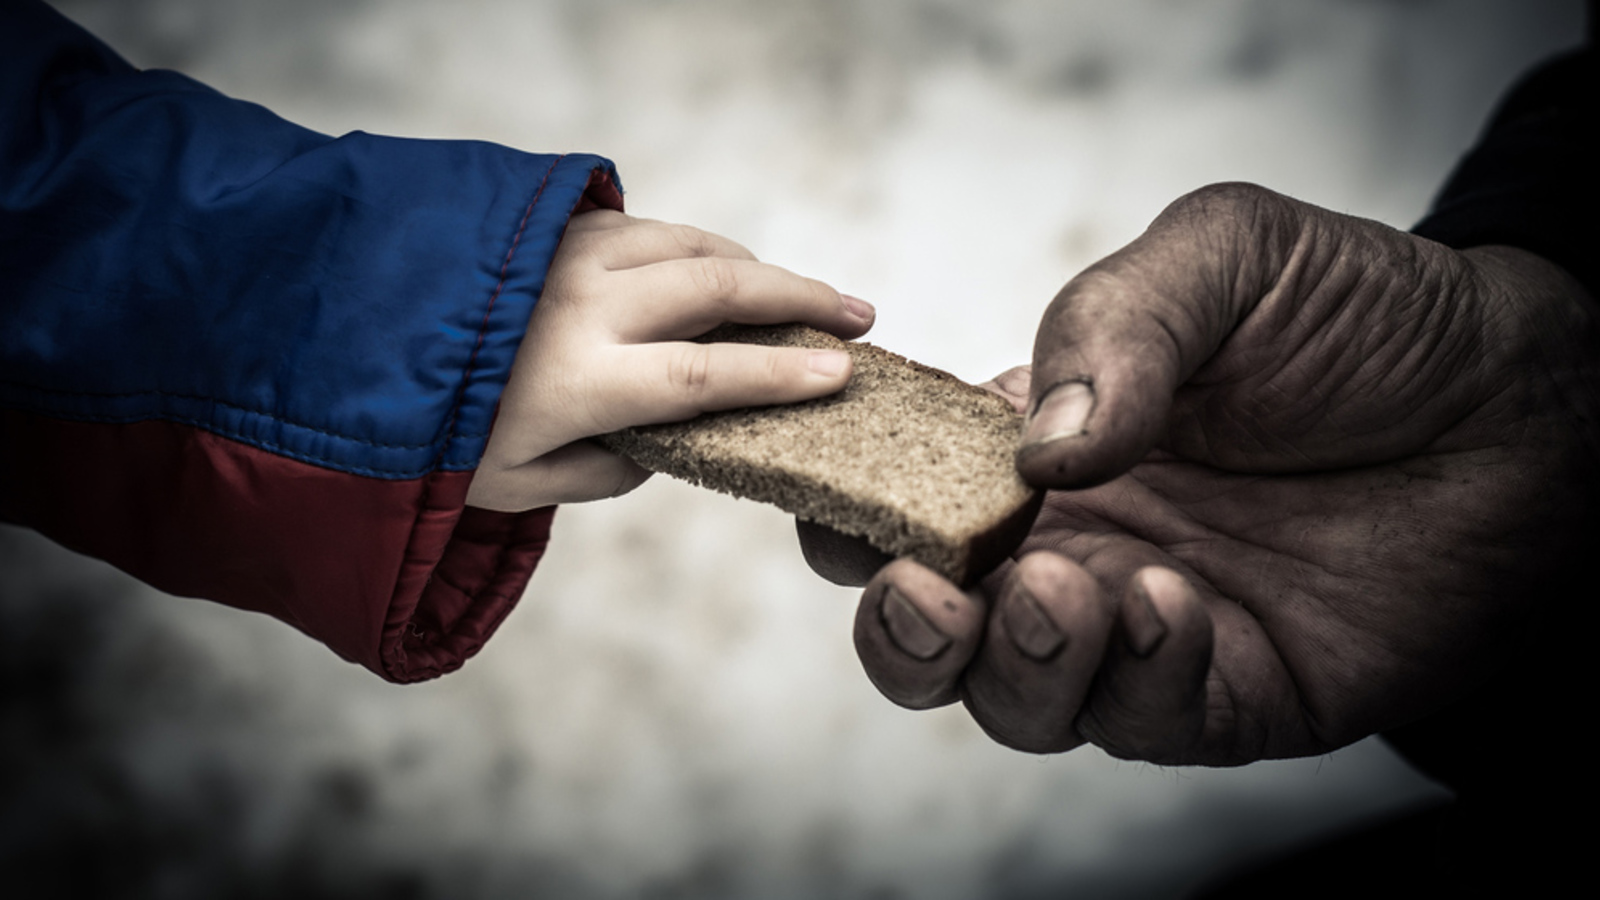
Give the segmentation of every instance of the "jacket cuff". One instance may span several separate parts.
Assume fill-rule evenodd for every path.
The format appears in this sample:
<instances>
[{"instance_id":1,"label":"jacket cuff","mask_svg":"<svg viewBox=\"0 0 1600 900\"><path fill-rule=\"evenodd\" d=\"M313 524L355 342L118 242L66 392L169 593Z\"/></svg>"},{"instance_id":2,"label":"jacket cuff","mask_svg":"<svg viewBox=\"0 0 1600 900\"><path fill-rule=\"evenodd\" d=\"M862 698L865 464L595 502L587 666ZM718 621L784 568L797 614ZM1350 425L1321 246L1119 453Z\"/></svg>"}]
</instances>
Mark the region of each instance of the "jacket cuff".
<instances>
[{"instance_id":1,"label":"jacket cuff","mask_svg":"<svg viewBox=\"0 0 1600 900\"><path fill-rule=\"evenodd\" d=\"M429 477L383 625L374 670L388 680L405 683L427 680L453 671L480 650L517 603L548 543L554 506L521 513L504 513L463 506L469 479L450 472Z\"/></svg>"},{"instance_id":2,"label":"jacket cuff","mask_svg":"<svg viewBox=\"0 0 1600 900\"><path fill-rule=\"evenodd\" d=\"M32 527L66 547L97 557L170 594L208 599L281 619L388 680L410 683L455 670L481 647L515 605L546 545L553 509L506 515L463 507L471 473L440 472L407 481L353 476L269 453L197 428L172 422L87 423L0 408L0 469L9 475L0 496L0 519Z\"/></svg>"}]
</instances>

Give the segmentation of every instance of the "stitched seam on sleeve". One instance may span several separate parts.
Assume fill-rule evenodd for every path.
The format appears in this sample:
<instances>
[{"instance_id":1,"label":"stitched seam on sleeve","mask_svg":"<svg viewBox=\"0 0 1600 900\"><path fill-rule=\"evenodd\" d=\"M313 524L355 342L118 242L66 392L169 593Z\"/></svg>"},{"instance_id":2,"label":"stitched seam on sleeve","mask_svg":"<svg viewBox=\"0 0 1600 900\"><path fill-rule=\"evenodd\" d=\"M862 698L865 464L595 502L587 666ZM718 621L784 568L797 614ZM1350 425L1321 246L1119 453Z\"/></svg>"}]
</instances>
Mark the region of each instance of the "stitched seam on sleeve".
<instances>
[{"instance_id":1,"label":"stitched seam on sleeve","mask_svg":"<svg viewBox=\"0 0 1600 900\"><path fill-rule=\"evenodd\" d=\"M446 426L444 437L432 468L437 469L454 438L454 428L469 385L478 354L486 338L493 308L503 290L511 262L532 214L557 166L565 157L565 153L555 160L545 174L527 207L502 264L500 277L487 305L474 349L463 372L461 383ZM392 647L386 647L385 637L380 634L377 656L379 664L388 677L395 680L414 680L399 677L404 673L412 673L408 651L403 634ZM429 510L435 486L435 476L431 473L423 481L423 488L419 506L421 510ZM503 570L509 550L503 546L491 569L492 573L485 586L493 585L495 575ZM491 600L480 595L469 595L469 605L463 612L463 618ZM414 520L406 545L408 551L415 543L421 517ZM434 675L443 668L434 654L429 652L430 663L422 668L424 673L432 668ZM414 607L411 613L412 621L405 622L405 627L414 628L416 611ZM460 591L456 585L446 582L445 586ZM457 659L454 663L458 666L465 660ZM423 597L428 588L424 584ZM507 606L507 613L514 602Z\"/></svg>"},{"instance_id":2,"label":"stitched seam on sleeve","mask_svg":"<svg viewBox=\"0 0 1600 900\"><path fill-rule=\"evenodd\" d=\"M485 342L493 310L505 286L510 266L532 214L556 168L567 155L563 154L551 163L528 205L503 261L496 286L490 297L481 322L475 345L464 370L455 401L451 409L441 446L435 464L441 462L452 441L458 437L455 433L455 426L464 403L472 374L482 347Z\"/></svg>"}]
</instances>

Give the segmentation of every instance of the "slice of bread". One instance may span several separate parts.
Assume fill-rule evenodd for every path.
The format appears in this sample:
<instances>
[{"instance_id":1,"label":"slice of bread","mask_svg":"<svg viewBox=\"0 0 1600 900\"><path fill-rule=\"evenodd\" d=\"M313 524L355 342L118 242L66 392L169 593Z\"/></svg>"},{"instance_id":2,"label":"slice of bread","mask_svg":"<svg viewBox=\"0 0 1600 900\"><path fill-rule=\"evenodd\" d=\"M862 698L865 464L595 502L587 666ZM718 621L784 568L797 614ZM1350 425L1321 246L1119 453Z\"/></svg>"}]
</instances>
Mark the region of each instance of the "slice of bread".
<instances>
[{"instance_id":1,"label":"slice of bread","mask_svg":"<svg viewBox=\"0 0 1600 900\"><path fill-rule=\"evenodd\" d=\"M727 493L773 504L800 518L865 540L889 556L913 558L960 585L969 585L1003 561L1027 534L1044 496L1019 478L1012 462L1022 426L1021 417L999 396L866 343L843 341L805 326L733 327L719 328L706 339L848 351L854 363L849 385L837 395L792 405L744 409L708 414L686 422L632 428L603 437L601 442L644 467Z\"/></svg>"}]
</instances>

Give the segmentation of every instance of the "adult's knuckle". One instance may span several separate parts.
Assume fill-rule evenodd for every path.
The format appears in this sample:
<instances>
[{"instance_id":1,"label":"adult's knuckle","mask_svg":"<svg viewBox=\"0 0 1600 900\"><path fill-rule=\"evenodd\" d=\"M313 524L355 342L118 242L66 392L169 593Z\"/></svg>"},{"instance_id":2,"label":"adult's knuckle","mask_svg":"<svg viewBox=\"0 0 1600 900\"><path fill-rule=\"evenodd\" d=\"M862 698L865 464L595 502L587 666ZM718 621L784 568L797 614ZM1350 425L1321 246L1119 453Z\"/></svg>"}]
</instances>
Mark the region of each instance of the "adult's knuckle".
<instances>
[{"instance_id":1,"label":"adult's knuckle","mask_svg":"<svg viewBox=\"0 0 1600 900\"><path fill-rule=\"evenodd\" d=\"M1180 197L1168 208L1174 211L1196 216L1235 218L1242 214L1251 214L1261 206L1279 202L1282 198L1278 194L1256 184L1245 182L1222 182L1204 186Z\"/></svg>"}]
</instances>

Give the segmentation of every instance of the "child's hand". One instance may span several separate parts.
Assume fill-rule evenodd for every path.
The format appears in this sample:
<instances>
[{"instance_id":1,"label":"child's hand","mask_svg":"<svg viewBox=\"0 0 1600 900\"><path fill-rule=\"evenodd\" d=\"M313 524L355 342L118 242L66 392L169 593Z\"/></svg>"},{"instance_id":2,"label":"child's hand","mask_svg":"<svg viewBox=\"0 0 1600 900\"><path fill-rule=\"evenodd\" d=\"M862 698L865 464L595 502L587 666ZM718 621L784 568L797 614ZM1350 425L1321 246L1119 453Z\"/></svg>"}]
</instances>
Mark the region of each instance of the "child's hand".
<instances>
[{"instance_id":1,"label":"child's hand","mask_svg":"<svg viewBox=\"0 0 1600 900\"><path fill-rule=\"evenodd\" d=\"M802 401L842 390L850 376L850 359L844 352L731 344L698 344L689 340L723 323L762 324L802 322L845 338L860 336L871 326L875 310L863 301L841 295L824 284L760 262L741 245L694 228L636 219L610 210L575 215L556 254L517 357L482 461L469 489L468 504L507 512L620 495L641 484L650 473L584 439L630 426L688 419L704 411Z\"/></svg>"}]
</instances>

